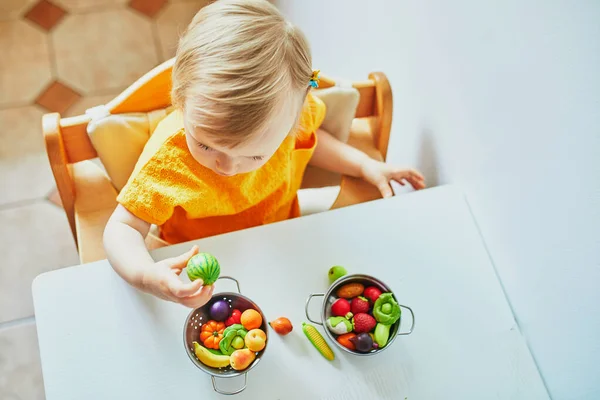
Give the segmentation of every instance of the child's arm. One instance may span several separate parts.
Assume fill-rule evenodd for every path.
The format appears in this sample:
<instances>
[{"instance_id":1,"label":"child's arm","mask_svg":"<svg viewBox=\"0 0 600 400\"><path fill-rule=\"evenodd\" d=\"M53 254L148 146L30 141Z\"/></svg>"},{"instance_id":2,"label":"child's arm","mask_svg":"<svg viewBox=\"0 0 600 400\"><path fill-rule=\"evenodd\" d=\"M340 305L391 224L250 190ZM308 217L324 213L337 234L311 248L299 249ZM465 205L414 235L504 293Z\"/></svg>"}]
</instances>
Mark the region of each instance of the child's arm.
<instances>
[{"instance_id":1,"label":"child's arm","mask_svg":"<svg viewBox=\"0 0 600 400\"><path fill-rule=\"evenodd\" d=\"M163 299L179 303L192 308L200 307L211 299L213 286L202 286L202 280L197 280L191 283L184 283L178 277L189 259L199 251L195 245L191 250L180 256L156 262L151 257L146 247L144 239L150 229L150 224L133 215L123 205L118 205L108 222L104 232L104 245L109 262L115 271L125 280L134 287Z\"/></svg>"},{"instance_id":2,"label":"child's arm","mask_svg":"<svg viewBox=\"0 0 600 400\"><path fill-rule=\"evenodd\" d=\"M383 197L390 197L393 193L389 182L393 180L404 186L404 179L417 190L425 188L424 179L421 174L414 170L397 168L371 158L359 150L349 145L338 140L322 129L317 129L318 143L310 163L315 166L335 172L355 177L360 177L374 185L379 189Z\"/></svg>"}]
</instances>

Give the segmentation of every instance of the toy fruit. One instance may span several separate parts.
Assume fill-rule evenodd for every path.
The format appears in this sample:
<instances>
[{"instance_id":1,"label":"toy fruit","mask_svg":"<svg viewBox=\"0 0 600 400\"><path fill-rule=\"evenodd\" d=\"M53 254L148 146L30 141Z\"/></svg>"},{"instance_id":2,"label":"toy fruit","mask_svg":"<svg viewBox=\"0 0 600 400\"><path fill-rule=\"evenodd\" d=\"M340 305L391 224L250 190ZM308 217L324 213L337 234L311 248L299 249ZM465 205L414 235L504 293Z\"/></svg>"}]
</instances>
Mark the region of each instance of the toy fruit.
<instances>
[{"instance_id":1,"label":"toy fruit","mask_svg":"<svg viewBox=\"0 0 600 400\"><path fill-rule=\"evenodd\" d=\"M230 310L230 306L228 302L224 300L218 300L213 303L210 308L210 315L212 319L220 322L226 320L229 316Z\"/></svg>"},{"instance_id":2,"label":"toy fruit","mask_svg":"<svg viewBox=\"0 0 600 400\"><path fill-rule=\"evenodd\" d=\"M237 350L245 347L245 343L244 339L240 336L236 336L232 341L230 346Z\"/></svg>"},{"instance_id":3,"label":"toy fruit","mask_svg":"<svg viewBox=\"0 0 600 400\"><path fill-rule=\"evenodd\" d=\"M374 338L375 342L380 348L384 347L387 343L389 338L390 329L391 325L386 325L379 323L376 326L374 333Z\"/></svg>"},{"instance_id":4,"label":"toy fruit","mask_svg":"<svg viewBox=\"0 0 600 400\"><path fill-rule=\"evenodd\" d=\"M385 325L392 325L399 319L401 315L401 311L400 307L393 297L392 293L382 293L376 301L373 308L373 315L378 322Z\"/></svg>"},{"instance_id":5,"label":"toy fruit","mask_svg":"<svg viewBox=\"0 0 600 400\"><path fill-rule=\"evenodd\" d=\"M260 328L262 324L262 318L259 312L253 309L248 309L242 313L240 320L242 325L248 330Z\"/></svg>"},{"instance_id":6,"label":"toy fruit","mask_svg":"<svg viewBox=\"0 0 600 400\"><path fill-rule=\"evenodd\" d=\"M209 349L202 347L198 342L193 342L195 354L199 361L206 365L210 367L217 368L222 368L226 367L230 365L230 357L226 355L219 355L212 353Z\"/></svg>"},{"instance_id":7,"label":"toy fruit","mask_svg":"<svg viewBox=\"0 0 600 400\"><path fill-rule=\"evenodd\" d=\"M277 319L269 323L269 324L273 330L277 333L281 335L286 335L290 333L293 329L293 327L290 320L289 319L284 317L281 317Z\"/></svg>"},{"instance_id":8,"label":"toy fruit","mask_svg":"<svg viewBox=\"0 0 600 400\"><path fill-rule=\"evenodd\" d=\"M240 324L241 322L241 311L236 309L235 308L232 312L230 317L225 321L225 325L228 326L230 326L236 324Z\"/></svg>"},{"instance_id":9,"label":"toy fruit","mask_svg":"<svg viewBox=\"0 0 600 400\"><path fill-rule=\"evenodd\" d=\"M334 266L329 269L328 275L329 283L331 284L338 279L347 274L347 270L344 267L340 266Z\"/></svg>"},{"instance_id":10,"label":"toy fruit","mask_svg":"<svg viewBox=\"0 0 600 400\"><path fill-rule=\"evenodd\" d=\"M237 350L232 353L230 357L230 363L231 367L235 370L243 370L249 367L251 363L255 360L256 354L252 351L248 349L240 349L242 350Z\"/></svg>"},{"instance_id":11,"label":"toy fruit","mask_svg":"<svg viewBox=\"0 0 600 400\"><path fill-rule=\"evenodd\" d=\"M333 333L339 335L347 333L352 332L353 328L352 324L349 320L344 317L331 317L327 319L326 324L327 328Z\"/></svg>"},{"instance_id":12,"label":"toy fruit","mask_svg":"<svg viewBox=\"0 0 600 400\"><path fill-rule=\"evenodd\" d=\"M360 296L352 299L351 304L351 311L353 314L364 313L368 313L370 306L368 299L364 297Z\"/></svg>"},{"instance_id":13,"label":"toy fruit","mask_svg":"<svg viewBox=\"0 0 600 400\"><path fill-rule=\"evenodd\" d=\"M374 329L377 323L377 321L371 315L364 313L355 314L352 322L354 327L354 333L367 333Z\"/></svg>"},{"instance_id":14,"label":"toy fruit","mask_svg":"<svg viewBox=\"0 0 600 400\"><path fill-rule=\"evenodd\" d=\"M254 352L258 352L264 349L266 345L266 336L265 332L260 329L254 329L249 331L245 337L245 341L246 347L250 350Z\"/></svg>"},{"instance_id":15,"label":"toy fruit","mask_svg":"<svg viewBox=\"0 0 600 400\"><path fill-rule=\"evenodd\" d=\"M364 289L364 285L357 283L349 283L340 287L337 291L337 296L342 298L349 299L359 296L363 293Z\"/></svg>"},{"instance_id":16,"label":"toy fruit","mask_svg":"<svg viewBox=\"0 0 600 400\"><path fill-rule=\"evenodd\" d=\"M204 285L212 285L218 278L220 274L220 266L216 258L212 255L208 253L199 253L190 258L187 263L186 268L188 276L191 281L198 279L202 279Z\"/></svg>"},{"instance_id":17,"label":"toy fruit","mask_svg":"<svg viewBox=\"0 0 600 400\"><path fill-rule=\"evenodd\" d=\"M378 297L382 294L381 290L376 287L372 286L365 288L363 295L363 296L367 298L374 304Z\"/></svg>"},{"instance_id":18,"label":"toy fruit","mask_svg":"<svg viewBox=\"0 0 600 400\"><path fill-rule=\"evenodd\" d=\"M349 339L355 346L357 351L364 353L371 351L373 347L373 341L371 337L368 333L361 333L354 337Z\"/></svg>"},{"instance_id":19,"label":"toy fruit","mask_svg":"<svg viewBox=\"0 0 600 400\"><path fill-rule=\"evenodd\" d=\"M337 299L332 305L331 309L334 316L342 316L348 318L352 318L352 314L350 313L351 307L350 303L348 300L344 299Z\"/></svg>"},{"instance_id":20,"label":"toy fruit","mask_svg":"<svg viewBox=\"0 0 600 400\"><path fill-rule=\"evenodd\" d=\"M233 345L234 339L240 338L243 342L248 332L241 324L235 324L228 327L223 331L223 335L222 339L219 344L219 348L223 354L227 355L231 355L237 348ZM243 348L243 344L241 347Z\"/></svg>"},{"instance_id":21,"label":"toy fruit","mask_svg":"<svg viewBox=\"0 0 600 400\"><path fill-rule=\"evenodd\" d=\"M343 346L353 351L357 350L354 344L351 340L357 336L355 333L347 333L337 337L337 341Z\"/></svg>"},{"instance_id":22,"label":"toy fruit","mask_svg":"<svg viewBox=\"0 0 600 400\"><path fill-rule=\"evenodd\" d=\"M326 359L330 361L334 360L335 356L332 350L327 343L323 337L315 327L307 323L303 323L303 331L308 339L313 345Z\"/></svg>"},{"instance_id":23,"label":"toy fruit","mask_svg":"<svg viewBox=\"0 0 600 400\"><path fill-rule=\"evenodd\" d=\"M205 347L213 349L219 349L219 345L221 340L222 340L225 327L224 323L211 320L201 326L200 340L204 345Z\"/></svg>"}]
</instances>

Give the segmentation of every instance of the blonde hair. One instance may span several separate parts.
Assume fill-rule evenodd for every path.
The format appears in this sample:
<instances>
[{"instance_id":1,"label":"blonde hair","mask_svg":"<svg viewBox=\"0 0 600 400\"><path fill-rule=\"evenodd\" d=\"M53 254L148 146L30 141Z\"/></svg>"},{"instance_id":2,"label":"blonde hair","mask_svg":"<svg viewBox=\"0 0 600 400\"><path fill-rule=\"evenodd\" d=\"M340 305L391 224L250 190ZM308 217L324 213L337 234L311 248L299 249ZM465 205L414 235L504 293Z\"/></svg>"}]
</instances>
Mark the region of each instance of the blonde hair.
<instances>
[{"instance_id":1,"label":"blonde hair","mask_svg":"<svg viewBox=\"0 0 600 400\"><path fill-rule=\"evenodd\" d=\"M307 92L312 74L312 63L309 45L303 33L284 18L276 8L266 0L218 0L199 11L180 40L172 73L172 101L174 106L186 112L194 129L200 129L221 145L235 147L260 130L277 107L283 92L298 93Z\"/></svg>"}]
</instances>

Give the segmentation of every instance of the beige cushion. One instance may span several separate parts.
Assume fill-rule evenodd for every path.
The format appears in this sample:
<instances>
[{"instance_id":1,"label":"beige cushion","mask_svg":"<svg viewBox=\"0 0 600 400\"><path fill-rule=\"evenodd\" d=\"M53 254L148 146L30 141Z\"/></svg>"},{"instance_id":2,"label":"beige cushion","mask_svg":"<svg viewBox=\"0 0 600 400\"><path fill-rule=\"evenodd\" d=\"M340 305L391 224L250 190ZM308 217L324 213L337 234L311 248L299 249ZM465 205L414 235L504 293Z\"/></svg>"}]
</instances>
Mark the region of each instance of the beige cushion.
<instances>
[{"instance_id":1,"label":"beige cushion","mask_svg":"<svg viewBox=\"0 0 600 400\"><path fill-rule=\"evenodd\" d=\"M350 129L353 121L360 98L358 90L352 87L345 87L335 86L330 88L315 90L314 95L320 98L325 103L327 110L322 126L323 129L330 133L339 140L343 142L347 142L350 133Z\"/></svg>"},{"instance_id":2,"label":"beige cushion","mask_svg":"<svg viewBox=\"0 0 600 400\"><path fill-rule=\"evenodd\" d=\"M146 113L113 114L98 112L99 107L88 111L92 118L87 129L90 139L115 188L120 191L126 183L149 137L161 120L170 112L170 108L157 110Z\"/></svg>"}]
</instances>

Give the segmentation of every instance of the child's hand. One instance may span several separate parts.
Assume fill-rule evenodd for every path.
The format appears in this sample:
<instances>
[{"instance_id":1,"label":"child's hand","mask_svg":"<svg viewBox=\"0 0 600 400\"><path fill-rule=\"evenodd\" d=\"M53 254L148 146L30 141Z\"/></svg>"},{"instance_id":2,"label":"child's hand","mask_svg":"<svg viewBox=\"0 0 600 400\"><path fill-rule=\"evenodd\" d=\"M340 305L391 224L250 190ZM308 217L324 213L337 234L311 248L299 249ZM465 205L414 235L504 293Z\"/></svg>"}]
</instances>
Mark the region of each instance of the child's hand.
<instances>
[{"instance_id":1,"label":"child's hand","mask_svg":"<svg viewBox=\"0 0 600 400\"><path fill-rule=\"evenodd\" d=\"M190 283L183 282L179 279L179 275L191 257L198 253L198 247L194 245L191 250L180 256L163 260L156 263L144 273L142 280L143 290L160 298L178 303L191 308L196 308L204 305L211 299L213 291L213 285L203 287L201 278Z\"/></svg>"},{"instance_id":2,"label":"child's hand","mask_svg":"<svg viewBox=\"0 0 600 400\"><path fill-rule=\"evenodd\" d=\"M393 180L402 185L406 184L402 180L406 180L414 189L419 190L425 188L424 179L422 175L413 169L401 169L373 159L370 159L363 164L361 170L363 179L377 187L384 198L391 197L393 192L389 182Z\"/></svg>"}]
</instances>

